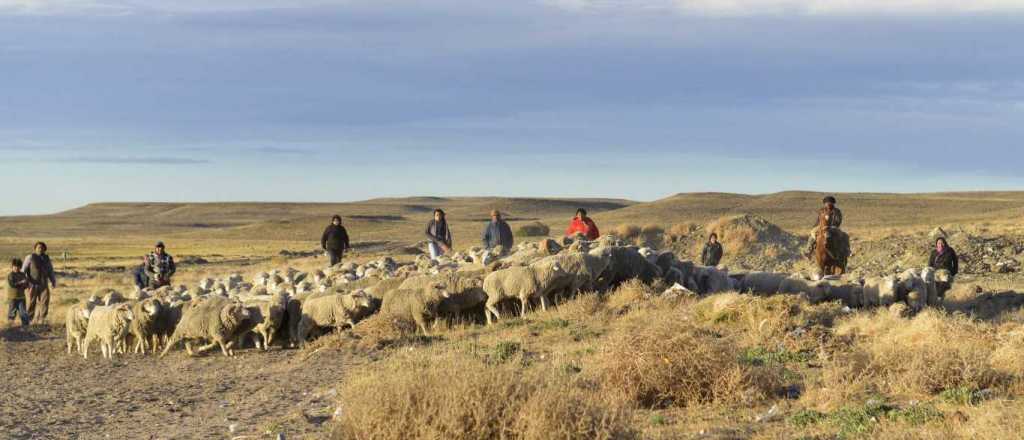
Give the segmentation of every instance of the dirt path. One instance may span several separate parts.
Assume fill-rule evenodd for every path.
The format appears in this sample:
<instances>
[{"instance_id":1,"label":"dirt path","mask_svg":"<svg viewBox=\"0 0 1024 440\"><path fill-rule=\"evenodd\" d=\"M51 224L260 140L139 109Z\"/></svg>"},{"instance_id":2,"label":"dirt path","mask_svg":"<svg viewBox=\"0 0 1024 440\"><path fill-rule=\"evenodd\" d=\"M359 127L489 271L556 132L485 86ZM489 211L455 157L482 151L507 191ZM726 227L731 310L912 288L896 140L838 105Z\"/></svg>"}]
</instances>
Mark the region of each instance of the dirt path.
<instances>
[{"instance_id":1,"label":"dirt path","mask_svg":"<svg viewBox=\"0 0 1024 440\"><path fill-rule=\"evenodd\" d=\"M20 330L3 328L0 332L0 385L0 437L18 439L164 439L275 438L277 433L284 433L287 438L322 438L328 431L326 424L334 410L334 389L350 364L340 352L324 350L307 358L307 352L275 348L268 353L244 350L228 360L218 354L189 359L183 352L173 352L162 360L151 356L132 355L121 357L112 362L102 359L95 347L89 359L66 354L62 328L26 333Z\"/></svg>"}]
</instances>

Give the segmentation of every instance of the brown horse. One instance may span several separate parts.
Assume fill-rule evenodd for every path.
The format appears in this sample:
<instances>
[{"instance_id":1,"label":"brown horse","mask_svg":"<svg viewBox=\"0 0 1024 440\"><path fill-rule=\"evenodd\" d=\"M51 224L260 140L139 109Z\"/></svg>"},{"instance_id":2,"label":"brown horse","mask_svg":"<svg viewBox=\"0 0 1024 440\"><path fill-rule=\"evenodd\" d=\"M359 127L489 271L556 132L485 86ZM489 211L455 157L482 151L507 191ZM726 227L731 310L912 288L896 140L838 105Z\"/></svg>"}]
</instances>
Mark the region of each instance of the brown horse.
<instances>
[{"instance_id":1,"label":"brown horse","mask_svg":"<svg viewBox=\"0 0 1024 440\"><path fill-rule=\"evenodd\" d=\"M842 239L841 232L836 229L827 228L825 218L819 218L819 225L816 232L815 239L815 258L818 266L819 272L822 276L838 276L845 273L847 266L847 255L842 251L838 241Z\"/></svg>"}]
</instances>

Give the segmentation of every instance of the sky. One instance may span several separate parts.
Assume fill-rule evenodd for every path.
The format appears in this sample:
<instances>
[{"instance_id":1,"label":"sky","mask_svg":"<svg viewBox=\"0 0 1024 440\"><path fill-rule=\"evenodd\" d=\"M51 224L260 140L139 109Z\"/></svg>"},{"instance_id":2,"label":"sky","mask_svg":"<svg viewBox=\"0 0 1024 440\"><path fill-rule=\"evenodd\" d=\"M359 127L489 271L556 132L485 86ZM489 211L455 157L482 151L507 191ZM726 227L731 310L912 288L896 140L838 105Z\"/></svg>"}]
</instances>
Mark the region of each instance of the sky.
<instances>
[{"instance_id":1,"label":"sky","mask_svg":"<svg viewBox=\"0 0 1024 440\"><path fill-rule=\"evenodd\" d=\"M0 182L7 191L0 215L51 213L99 201L343 201L410 195L606 197L652 200L681 192L716 191L760 194L784 190L909 192L1024 189L1024 19L1024 0L407 0L65 0L0 0Z\"/></svg>"}]
</instances>

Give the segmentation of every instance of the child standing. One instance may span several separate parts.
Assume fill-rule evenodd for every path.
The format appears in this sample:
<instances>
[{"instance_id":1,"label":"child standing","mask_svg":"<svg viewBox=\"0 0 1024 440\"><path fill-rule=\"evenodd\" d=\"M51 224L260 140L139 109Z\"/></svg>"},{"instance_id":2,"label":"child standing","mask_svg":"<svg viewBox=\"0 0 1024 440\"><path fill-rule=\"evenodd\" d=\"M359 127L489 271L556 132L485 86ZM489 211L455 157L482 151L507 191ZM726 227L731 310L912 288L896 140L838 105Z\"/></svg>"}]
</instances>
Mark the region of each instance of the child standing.
<instances>
[{"instance_id":1,"label":"child standing","mask_svg":"<svg viewBox=\"0 0 1024 440\"><path fill-rule=\"evenodd\" d=\"M13 321L19 313L23 328L29 326L30 320L26 306L26 300L25 291L30 285L28 277L21 271L22 263L20 259L15 258L11 262L11 272L7 278L7 298L9 305L8 316L8 320Z\"/></svg>"}]
</instances>

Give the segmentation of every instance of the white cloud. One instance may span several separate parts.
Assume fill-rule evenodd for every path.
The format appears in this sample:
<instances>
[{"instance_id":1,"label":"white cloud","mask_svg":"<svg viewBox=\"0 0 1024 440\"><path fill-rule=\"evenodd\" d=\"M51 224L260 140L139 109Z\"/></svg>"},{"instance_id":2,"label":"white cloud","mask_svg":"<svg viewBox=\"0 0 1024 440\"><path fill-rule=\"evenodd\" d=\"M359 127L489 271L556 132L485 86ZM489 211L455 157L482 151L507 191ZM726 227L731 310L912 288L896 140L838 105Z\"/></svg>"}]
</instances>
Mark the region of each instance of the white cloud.
<instances>
[{"instance_id":1,"label":"white cloud","mask_svg":"<svg viewBox=\"0 0 1024 440\"><path fill-rule=\"evenodd\" d=\"M673 10L684 13L723 16L767 15L938 15L1010 12L1024 12L1024 1L1020 0L628 0L541 0L543 3L574 11L587 11L639 9Z\"/></svg>"}]
</instances>

